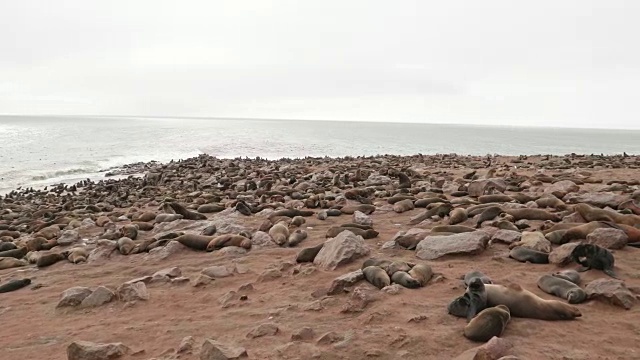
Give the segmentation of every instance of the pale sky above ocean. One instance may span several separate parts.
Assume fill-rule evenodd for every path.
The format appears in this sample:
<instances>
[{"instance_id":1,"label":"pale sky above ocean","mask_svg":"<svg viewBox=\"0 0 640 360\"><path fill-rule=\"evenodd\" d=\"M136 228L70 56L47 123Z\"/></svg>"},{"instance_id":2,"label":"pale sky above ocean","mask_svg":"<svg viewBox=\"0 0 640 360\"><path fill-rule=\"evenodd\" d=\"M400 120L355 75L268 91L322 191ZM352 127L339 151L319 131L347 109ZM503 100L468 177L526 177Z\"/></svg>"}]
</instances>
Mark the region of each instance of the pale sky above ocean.
<instances>
[{"instance_id":1,"label":"pale sky above ocean","mask_svg":"<svg viewBox=\"0 0 640 360\"><path fill-rule=\"evenodd\" d=\"M77 0L45 1L25 0L0 2L0 114L34 114L238 117L379 121L612 128L640 129L640 48L636 45L640 28L640 0L577 1L511 1L507 0L407 1L356 0L344 1L255 1Z\"/></svg>"}]
</instances>

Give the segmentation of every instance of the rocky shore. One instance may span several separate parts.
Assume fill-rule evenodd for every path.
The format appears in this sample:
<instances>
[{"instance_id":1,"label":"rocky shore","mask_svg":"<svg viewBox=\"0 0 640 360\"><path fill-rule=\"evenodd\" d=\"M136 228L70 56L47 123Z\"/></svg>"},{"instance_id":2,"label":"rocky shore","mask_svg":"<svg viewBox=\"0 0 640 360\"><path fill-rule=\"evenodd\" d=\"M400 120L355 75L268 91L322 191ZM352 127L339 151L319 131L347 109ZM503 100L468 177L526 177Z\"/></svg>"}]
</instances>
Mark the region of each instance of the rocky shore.
<instances>
[{"instance_id":1,"label":"rocky shore","mask_svg":"<svg viewBox=\"0 0 640 360\"><path fill-rule=\"evenodd\" d=\"M45 190L22 189L0 198L0 348L7 359L472 359L638 359L640 305L640 155L476 156L433 155L287 159L218 159L205 155L178 162L137 164L109 172L111 176L144 172L143 176L56 185ZM452 313L450 303L464 294L472 271L481 271L489 283L508 286L513 283L541 298L571 304L581 313L575 318L557 321L521 316L514 307L504 329L482 341L469 339L467 318ZM574 298L543 289L541 278L586 264L574 249L587 243L601 255L616 259L611 272L597 268L579 272Z\"/></svg>"}]
</instances>

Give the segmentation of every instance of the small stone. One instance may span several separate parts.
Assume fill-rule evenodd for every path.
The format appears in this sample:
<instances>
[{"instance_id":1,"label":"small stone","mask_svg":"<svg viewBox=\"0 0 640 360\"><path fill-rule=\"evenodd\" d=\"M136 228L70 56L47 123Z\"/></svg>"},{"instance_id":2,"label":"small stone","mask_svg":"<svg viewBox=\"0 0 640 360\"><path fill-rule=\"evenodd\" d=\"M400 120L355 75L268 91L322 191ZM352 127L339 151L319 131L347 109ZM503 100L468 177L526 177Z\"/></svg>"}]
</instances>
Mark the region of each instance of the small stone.
<instances>
[{"instance_id":1,"label":"small stone","mask_svg":"<svg viewBox=\"0 0 640 360\"><path fill-rule=\"evenodd\" d=\"M336 295L342 293L346 287L349 287L354 285L358 282L364 279L364 275L361 269L342 275L337 278L333 280L327 293L329 295Z\"/></svg>"},{"instance_id":2,"label":"small stone","mask_svg":"<svg viewBox=\"0 0 640 360\"><path fill-rule=\"evenodd\" d=\"M127 284L131 284L139 282L144 282L142 283L149 284L153 279L153 277L151 276L143 276L145 277L141 277L130 280L124 283Z\"/></svg>"},{"instance_id":3,"label":"small stone","mask_svg":"<svg viewBox=\"0 0 640 360\"><path fill-rule=\"evenodd\" d=\"M73 341L67 348L67 360L110 360L119 358L131 353L131 349L121 343L102 344L85 341Z\"/></svg>"},{"instance_id":4,"label":"small stone","mask_svg":"<svg viewBox=\"0 0 640 360\"><path fill-rule=\"evenodd\" d=\"M170 278L174 278L179 277L182 275L181 269L177 267L171 267L173 268L169 268L158 271L152 275L155 276L166 276Z\"/></svg>"},{"instance_id":5,"label":"small stone","mask_svg":"<svg viewBox=\"0 0 640 360\"><path fill-rule=\"evenodd\" d=\"M301 309L304 311L319 311L323 310L322 302L320 300L316 300L312 302L301 306Z\"/></svg>"},{"instance_id":6,"label":"small stone","mask_svg":"<svg viewBox=\"0 0 640 360\"><path fill-rule=\"evenodd\" d=\"M247 338L251 339L266 336L273 336L277 334L279 330L278 326L276 324L270 323L266 323L258 326L249 332L246 336Z\"/></svg>"},{"instance_id":7,"label":"small stone","mask_svg":"<svg viewBox=\"0 0 640 360\"><path fill-rule=\"evenodd\" d=\"M426 320L429 318L425 315L417 315L408 320L408 322L420 322L424 320Z\"/></svg>"},{"instance_id":8,"label":"small stone","mask_svg":"<svg viewBox=\"0 0 640 360\"><path fill-rule=\"evenodd\" d=\"M250 283L246 283L248 284L244 284L239 287L238 291L253 291L254 289L253 285Z\"/></svg>"},{"instance_id":9,"label":"small stone","mask_svg":"<svg viewBox=\"0 0 640 360\"><path fill-rule=\"evenodd\" d=\"M370 290L365 287L357 287L353 291L349 300L343 307L340 312L343 313L356 313L361 312L372 302L377 300L377 297Z\"/></svg>"},{"instance_id":10,"label":"small stone","mask_svg":"<svg viewBox=\"0 0 640 360\"><path fill-rule=\"evenodd\" d=\"M179 354L191 354L193 350L193 348L195 344L195 340L192 336L188 336L184 338L183 338L181 342L178 347L178 348L176 352Z\"/></svg>"},{"instance_id":11,"label":"small stone","mask_svg":"<svg viewBox=\"0 0 640 360\"><path fill-rule=\"evenodd\" d=\"M90 295L83 299L80 305L81 308L92 307L96 307L111 302L115 297L115 293L109 289L103 286L100 286L94 290Z\"/></svg>"},{"instance_id":12,"label":"small stone","mask_svg":"<svg viewBox=\"0 0 640 360\"><path fill-rule=\"evenodd\" d=\"M228 246L216 251L215 254L220 256L237 257L242 256L247 254L247 250L241 247L233 246Z\"/></svg>"},{"instance_id":13,"label":"small stone","mask_svg":"<svg viewBox=\"0 0 640 360\"><path fill-rule=\"evenodd\" d=\"M171 279L171 284L177 284L175 285L185 284L189 282L191 280L187 277L181 276L182 277L178 277Z\"/></svg>"},{"instance_id":14,"label":"small stone","mask_svg":"<svg viewBox=\"0 0 640 360\"><path fill-rule=\"evenodd\" d=\"M227 277L233 275L231 271L224 266L211 266L213 267L209 267L202 270L201 273L215 279L216 278L222 278Z\"/></svg>"},{"instance_id":15,"label":"small stone","mask_svg":"<svg viewBox=\"0 0 640 360\"><path fill-rule=\"evenodd\" d=\"M388 241L382 244L381 249L391 249L398 248L398 247L395 241L391 240L392 241Z\"/></svg>"},{"instance_id":16,"label":"small stone","mask_svg":"<svg viewBox=\"0 0 640 360\"><path fill-rule=\"evenodd\" d=\"M56 308L65 307L71 307L80 305L85 298L92 294L91 288L83 287L73 287L64 291L61 296L61 300L57 304Z\"/></svg>"},{"instance_id":17,"label":"small stone","mask_svg":"<svg viewBox=\"0 0 640 360\"><path fill-rule=\"evenodd\" d=\"M367 215L360 211L355 211L353 215L353 222L357 224L368 226L372 226L373 225L373 221L371 217Z\"/></svg>"},{"instance_id":18,"label":"small stone","mask_svg":"<svg viewBox=\"0 0 640 360\"><path fill-rule=\"evenodd\" d=\"M552 249L551 248L551 241L547 240L542 232L536 231L524 231L521 236L521 240L513 243L508 247L511 249L517 246L528 248L538 251L546 253L550 253Z\"/></svg>"},{"instance_id":19,"label":"small stone","mask_svg":"<svg viewBox=\"0 0 640 360\"><path fill-rule=\"evenodd\" d=\"M193 286L196 287L207 285L214 281L214 279L204 274L199 274L197 276L193 282Z\"/></svg>"},{"instance_id":20,"label":"small stone","mask_svg":"<svg viewBox=\"0 0 640 360\"><path fill-rule=\"evenodd\" d=\"M317 344L322 345L326 345L335 343L344 340L344 336L341 335L335 332L331 331L331 332L326 333L321 336L320 337L317 342Z\"/></svg>"},{"instance_id":21,"label":"small stone","mask_svg":"<svg viewBox=\"0 0 640 360\"><path fill-rule=\"evenodd\" d=\"M249 358L246 349L242 347L226 345L214 340L208 339L204 341L204 342L201 348L200 355L200 360L230 360L234 359Z\"/></svg>"},{"instance_id":22,"label":"small stone","mask_svg":"<svg viewBox=\"0 0 640 360\"><path fill-rule=\"evenodd\" d=\"M275 269L270 269L263 272L263 273L259 275L257 281L260 282L264 282L274 280L282 277L282 273L279 270Z\"/></svg>"},{"instance_id":23,"label":"small stone","mask_svg":"<svg viewBox=\"0 0 640 360\"><path fill-rule=\"evenodd\" d=\"M315 337L315 333L313 329L309 327L304 327L294 331L291 336L291 340L294 341L306 341L311 340Z\"/></svg>"},{"instance_id":24,"label":"small stone","mask_svg":"<svg viewBox=\"0 0 640 360\"><path fill-rule=\"evenodd\" d=\"M143 282L136 282L138 283L128 284L126 283L121 285L117 290L117 295L120 301L128 302L138 300L149 300L149 295L146 286Z\"/></svg>"},{"instance_id":25,"label":"small stone","mask_svg":"<svg viewBox=\"0 0 640 360\"><path fill-rule=\"evenodd\" d=\"M586 239L588 244L594 244L604 248L611 249L621 249L625 247L629 239L627 235L624 231L618 229L610 228L600 228L595 230L587 235Z\"/></svg>"},{"instance_id":26,"label":"small stone","mask_svg":"<svg viewBox=\"0 0 640 360\"><path fill-rule=\"evenodd\" d=\"M501 229L496 232L491 239L493 243L498 242L509 244L519 241L521 238L521 233L517 231L509 230L505 230Z\"/></svg>"},{"instance_id":27,"label":"small stone","mask_svg":"<svg viewBox=\"0 0 640 360\"><path fill-rule=\"evenodd\" d=\"M385 287L381 289L381 291L391 295L395 295L399 294L402 290L403 287L401 285L397 284L392 284L390 285Z\"/></svg>"}]
</instances>

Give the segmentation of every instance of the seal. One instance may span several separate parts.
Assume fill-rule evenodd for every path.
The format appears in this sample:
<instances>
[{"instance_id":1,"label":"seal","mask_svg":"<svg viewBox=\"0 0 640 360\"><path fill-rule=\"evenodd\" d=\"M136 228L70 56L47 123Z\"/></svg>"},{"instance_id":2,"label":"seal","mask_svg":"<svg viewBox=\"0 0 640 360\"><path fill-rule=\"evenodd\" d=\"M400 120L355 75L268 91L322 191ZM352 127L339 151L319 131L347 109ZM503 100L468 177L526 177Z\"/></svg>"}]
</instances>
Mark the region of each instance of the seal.
<instances>
[{"instance_id":1,"label":"seal","mask_svg":"<svg viewBox=\"0 0 640 360\"><path fill-rule=\"evenodd\" d=\"M411 250L415 250L415 247L416 249L418 243L424 239L425 235L421 234L412 234L408 235L403 235L398 237L395 241L396 244L406 249Z\"/></svg>"},{"instance_id":2,"label":"seal","mask_svg":"<svg viewBox=\"0 0 640 360\"><path fill-rule=\"evenodd\" d=\"M520 246L517 246L510 250L509 257L521 262L529 262L535 264L549 264L549 254L544 252L538 251L528 248Z\"/></svg>"},{"instance_id":3,"label":"seal","mask_svg":"<svg viewBox=\"0 0 640 360\"><path fill-rule=\"evenodd\" d=\"M385 270L377 266L368 266L362 270L365 278L368 282L380 289L390 285L391 280Z\"/></svg>"},{"instance_id":4,"label":"seal","mask_svg":"<svg viewBox=\"0 0 640 360\"><path fill-rule=\"evenodd\" d=\"M329 238L335 237L339 234L344 231L349 231L355 234L355 235L363 237L363 239L369 239L377 237L380 234L375 230L371 229L367 230L363 230L359 228L351 227L346 227L340 226L338 227L332 227L327 230L326 237Z\"/></svg>"},{"instance_id":5,"label":"seal","mask_svg":"<svg viewBox=\"0 0 640 360\"><path fill-rule=\"evenodd\" d=\"M476 223L476 228L480 228L482 223L485 221L493 220L503 212L502 208L498 206L493 206L486 208L480 215Z\"/></svg>"},{"instance_id":6,"label":"seal","mask_svg":"<svg viewBox=\"0 0 640 360\"><path fill-rule=\"evenodd\" d=\"M344 223L346 224L341 224L340 227L347 227L358 228L364 230L374 229L372 228L374 227L367 225L358 224L352 223Z\"/></svg>"},{"instance_id":7,"label":"seal","mask_svg":"<svg viewBox=\"0 0 640 360\"><path fill-rule=\"evenodd\" d=\"M613 222L626 225L633 226L640 224L640 216L629 214L625 215L612 211L596 208L584 203L581 203L574 206L574 210L582 216L585 220L590 222L595 221L604 221Z\"/></svg>"},{"instance_id":8,"label":"seal","mask_svg":"<svg viewBox=\"0 0 640 360\"><path fill-rule=\"evenodd\" d=\"M471 232L475 231L475 229L467 226L459 225L437 225L439 226L434 226L431 230L431 234L436 235L438 235L435 233L454 233L454 234L458 233Z\"/></svg>"},{"instance_id":9,"label":"seal","mask_svg":"<svg viewBox=\"0 0 640 360\"><path fill-rule=\"evenodd\" d=\"M213 224L206 227L201 231L200 235L207 236L211 236L215 234L217 230L217 228L215 224Z\"/></svg>"},{"instance_id":10,"label":"seal","mask_svg":"<svg viewBox=\"0 0 640 360\"><path fill-rule=\"evenodd\" d=\"M554 276L571 282L577 285L579 285L581 281L581 277L579 273L577 271L573 270L564 270L552 273L552 276Z\"/></svg>"},{"instance_id":11,"label":"seal","mask_svg":"<svg viewBox=\"0 0 640 360\"><path fill-rule=\"evenodd\" d=\"M0 252L6 251L9 250L13 250L17 248L17 247L14 243L10 242L4 242L0 243ZM32 251L37 251L35 250L29 250ZM40 239L42 239L41 237Z\"/></svg>"},{"instance_id":12,"label":"seal","mask_svg":"<svg viewBox=\"0 0 640 360\"><path fill-rule=\"evenodd\" d=\"M552 275L543 275L538 279L537 286L546 293L565 299L571 304L576 304L584 302L587 298L586 292L581 288L572 282Z\"/></svg>"},{"instance_id":13,"label":"seal","mask_svg":"<svg viewBox=\"0 0 640 360\"><path fill-rule=\"evenodd\" d=\"M142 222L136 221L131 223L139 228L138 229L138 230L143 231L149 231L153 230L154 226L154 224L149 222Z\"/></svg>"},{"instance_id":14,"label":"seal","mask_svg":"<svg viewBox=\"0 0 640 360\"><path fill-rule=\"evenodd\" d=\"M298 229L289 235L288 242L288 246L291 247L295 247L308 237L308 233L304 230Z\"/></svg>"},{"instance_id":15,"label":"seal","mask_svg":"<svg viewBox=\"0 0 640 360\"><path fill-rule=\"evenodd\" d=\"M506 203L511 202L515 200L514 198L508 195L502 194L492 194L488 195L482 195L478 197L478 201L482 204L491 203Z\"/></svg>"},{"instance_id":16,"label":"seal","mask_svg":"<svg viewBox=\"0 0 640 360\"><path fill-rule=\"evenodd\" d=\"M268 232L268 233L277 245L283 246L282 245L286 244L290 234L288 227L281 222L279 222L271 227Z\"/></svg>"},{"instance_id":17,"label":"seal","mask_svg":"<svg viewBox=\"0 0 640 360\"><path fill-rule=\"evenodd\" d=\"M125 237L121 237L121 238L117 240L117 244L119 252L123 255L127 255L131 254L136 244L131 238Z\"/></svg>"},{"instance_id":18,"label":"seal","mask_svg":"<svg viewBox=\"0 0 640 360\"><path fill-rule=\"evenodd\" d=\"M610 251L595 244L579 244L571 251L571 259L575 262L584 266L576 271L583 272L592 269L600 270L611 277L618 279L618 278L613 269L615 260L613 255Z\"/></svg>"},{"instance_id":19,"label":"seal","mask_svg":"<svg viewBox=\"0 0 640 360\"><path fill-rule=\"evenodd\" d=\"M478 313L487 307L487 295L485 289L485 285L480 278L476 277L471 278L464 294L461 296L453 300L448 306L449 313L455 316L462 317L466 317L467 321L470 321Z\"/></svg>"},{"instance_id":20,"label":"seal","mask_svg":"<svg viewBox=\"0 0 640 360\"><path fill-rule=\"evenodd\" d=\"M352 215L353 214L357 211L363 212L364 214L368 215L372 214L375 210L377 208L373 205L365 204L359 204L361 205L357 205L343 206L340 210L342 214Z\"/></svg>"},{"instance_id":21,"label":"seal","mask_svg":"<svg viewBox=\"0 0 640 360\"><path fill-rule=\"evenodd\" d=\"M11 268L20 267L28 265L28 263L26 260L18 259L11 257L0 257L0 270L2 270Z\"/></svg>"},{"instance_id":22,"label":"seal","mask_svg":"<svg viewBox=\"0 0 640 360\"><path fill-rule=\"evenodd\" d=\"M192 234L184 234L173 239L183 245L195 250L205 251L210 242L215 238L211 236L207 236Z\"/></svg>"},{"instance_id":23,"label":"seal","mask_svg":"<svg viewBox=\"0 0 640 360\"><path fill-rule=\"evenodd\" d=\"M173 222L174 221L178 220L183 219L183 216L179 214L158 214L155 219L155 223Z\"/></svg>"},{"instance_id":24,"label":"seal","mask_svg":"<svg viewBox=\"0 0 640 360\"><path fill-rule=\"evenodd\" d=\"M455 225L463 222L467 220L468 217L466 212L464 208L455 208L450 212L449 225Z\"/></svg>"},{"instance_id":25,"label":"seal","mask_svg":"<svg viewBox=\"0 0 640 360\"><path fill-rule=\"evenodd\" d=\"M86 248L82 247L75 247L65 252L68 261L74 264L76 264L87 261L88 255Z\"/></svg>"},{"instance_id":26,"label":"seal","mask_svg":"<svg viewBox=\"0 0 640 360\"><path fill-rule=\"evenodd\" d=\"M498 337L501 336L511 318L509 307L502 305L498 305L496 306L487 308L483 310L466 325L463 332L464 336L470 340L478 342L487 342L494 336Z\"/></svg>"},{"instance_id":27,"label":"seal","mask_svg":"<svg viewBox=\"0 0 640 360\"><path fill-rule=\"evenodd\" d=\"M205 250L209 252L220 249L224 247L234 246L243 248L247 250L251 248L252 244L250 239L244 236L232 234L225 234L216 237L210 241Z\"/></svg>"},{"instance_id":28,"label":"seal","mask_svg":"<svg viewBox=\"0 0 640 360\"><path fill-rule=\"evenodd\" d=\"M29 278L26 278L22 279L15 279L11 280L4 284L0 285L0 293L5 293L17 290L27 286L31 284L31 280Z\"/></svg>"},{"instance_id":29,"label":"seal","mask_svg":"<svg viewBox=\"0 0 640 360\"><path fill-rule=\"evenodd\" d=\"M420 286L421 287L425 286L430 280L433 276L433 270L429 265L425 264L416 264L407 272L413 279L417 280Z\"/></svg>"},{"instance_id":30,"label":"seal","mask_svg":"<svg viewBox=\"0 0 640 360\"><path fill-rule=\"evenodd\" d=\"M391 277L391 281L404 287L413 289L418 288L421 286L420 282L416 279L415 279L408 273L404 271L395 271Z\"/></svg>"},{"instance_id":31,"label":"seal","mask_svg":"<svg viewBox=\"0 0 640 360\"><path fill-rule=\"evenodd\" d=\"M315 258L320 251L323 247L325 242L321 242L315 246L302 249L298 254L296 257L296 262L299 263L313 262Z\"/></svg>"},{"instance_id":32,"label":"seal","mask_svg":"<svg viewBox=\"0 0 640 360\"><path fill-rule=\"evenodd\" d=\"M541 298L517 284L512 284L506 285L486 284L485 289L487 297L487 305L490 306L504 305L508 307L512 317L528 318L544 320L571 320L582 316L580 310L575 306L556 300L546 300Z\"/></svg>"},{"instance_id":33,"label":"seal","mask_svg":"<svg viewBox=\"0 0 640 360\"><path fill-rule=\"evenodd\" d=\"M132 225L124 225L120 230L122 237L125 237L134 240L137 238L138 234L139 227L136 225L130 224Z\"/></svg>"},{"instance_id":34,"label":"seal","mask_svg":"<svg viewBox=\"0 0 640 360\"><path fill-rule=\"evenodd\" d=\"M425 198L419 199L414 202L414 206L417 208L425 208L430 205L435 203L444 202L448 202L447 198L444 199L440 197L427 197L429 198Z\"/></svg>"},{"instance_id":35,"label":"seal","mask_svg":"<svg viewBox=\"0 0 640 360\"><path fill-rule=\"evenodd\" d=\"M43 254L37 258L36 263L36 267L41 268L46 267L54 264L58 262L66 259L66 255L59 253L51 253L47 254Z\"/></svg>"},{"instance_id":36,"label":"seal","mask_svg":"<svg viewBox=\"0 0 640 360\"><path fill-rule=\"evenodd\" d=\"M294 226L299 227L305 223L306 221L306 219L304 217L300 216L295 216L292 220L290 224L290 225Z\"/></svg>"},{"instance_id":37,"label":"seal","mask_svg":"<svg viewBox=\"0 0 640 360\"><path fill-rule=\"evenodd\" d=\"M299 216L306 217L314 215L314 212L309 210L287 209L282 209L284 210L279 210L275 211L268 216L269 219L279 216L284 216L292 218L296 216Z\"/></svg>"},{"instance_id":38,"label":"seal","mask_svg":"<svg viewBox=\"0 0 640 360\"><path fill-rule=\"evenodd\" d=\"M184 219L191 220L205 220L207 219L206 215L200 213L187 210L184 206L176 202L169 202L168 204L175 213L183 216Z\"/></svg>"},{"instance_id":39,"label":"seal","mask_svg":"<svg viewBox=\"0 0 640 360\"><path fill-rule=\"evenodd\" d=\"M17 259L21 259L22 258L27 254L28 250L26 246L20 248L9 250L5 250L7 251L0 252L0 257L12 257Z\"/></svg>"},{"instance_id":40,"label":"seal","mask_svg":"<svg viewBox=\"0 0 640 360\"><path fill-rule=\"evenodd\" d=\"M532 208L521 208L519 209L504 209L504 212L514 217L514 221L523 220L541 220L543 221L548 220L556 222L559 222L561 219L559 215L554 213L551 213L545 210Z\"/></svg>"},{"instance_id":41,"label":"seal","mask_svg":"<svg viewBox=\"0 0 640 360\"><path fill-rule=\"evenodd\" d=\"M413 201L410 199L406 199L395 203L393 206L393 211L397 213L401 213L412 210L415 208Z\"/></svg>"},{"instance_id":42,"label":"seal","mask_svg":"<svg viewBox=\"0 0 640 360\"><path fill-rule=\"evenodd\" d=\"M470 282L471 279L475 277L480 278L483 283L486 284L491 284L493 283L491 279L483 273L477 270L473 270L473 271L466 273L463 278L464 282L465 285L468 286Z\"/></svg>"}]
</instances>

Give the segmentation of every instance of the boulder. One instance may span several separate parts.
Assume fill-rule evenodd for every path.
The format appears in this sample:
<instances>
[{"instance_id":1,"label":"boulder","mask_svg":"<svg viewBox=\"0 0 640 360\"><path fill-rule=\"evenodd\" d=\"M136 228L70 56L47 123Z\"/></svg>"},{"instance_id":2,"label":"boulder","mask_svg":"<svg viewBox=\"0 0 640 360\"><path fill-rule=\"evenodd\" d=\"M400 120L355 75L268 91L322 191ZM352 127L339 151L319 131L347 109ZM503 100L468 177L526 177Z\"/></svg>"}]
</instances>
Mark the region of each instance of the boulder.
<instances>
[{"instance_id":1,"label":"boulder","mask_svg":"<svg viewBox=\"0 0 640 360\"><path fill-rule=\"evenodd\" d=\"M358 282L364 279L364 275L361 269L342 275L337 278L333 280L327 293L329 295L335 295L339 294L343 292L345 288L353 286Z\"/></svg>"},{"instance_id":2,"label":"boulder","mask_svg":"<svg viewBox=\"0 0 640 360\"><path fill-rule=\"evenodd\" d=\"M549 255L549 263L555 264L561 267L567 265L572 262L571 253L574 249L579 243L568 243L560 246L554 249Z\"/></svg>"},{"instance_id":3,"label":"boulder","mask_svg":"<svg viewBox=\"0 0 640 360\"><path fill-rule=\"evenodd\" d=\"M358 258L368 255L370 251L366 245L364 239L347 230L345 230L338 234L337 236L326 241L321 249L316 256L313 262L316 265L325 270L334 270L339 266L349 263Z\"/></svg>"},{"instance_id":4,"label":"boulder","mask_svg":"<svg viewBox=\"0 0 640 360\"><path fill-rule=\"evenodd\" d=\"M64 230L60 236L57 241L58 245L62 246L66 246L71 245L81 240L78 231L76 230Z\"/></svg>"},{"instance_id":5,"label":"boulder","mask_svg":"<svg viewBox=\"0 0 640 360\"><path fill-rule=\"evenodd\" d=\"M278 325L271 323L264 323L252 329L246 336L247 338L252 339L265 336L272 336L276 335L279 331Z\"/></svg>"},{"instance_id":6,"label":"boulder","mask_svg":"<svg viewBox=\"0 0 640 360\"><path fill-rule=\"evenodd\" d=\"M631 309L635 304L637 300L633 293L626 287L624 281L615 279L601 278L590 282L586 285L585 290L589 299L596 299L627 309Z\"/></svg>"},{"instance_id":7,"label":"boulder","mask_svg":"<svg viewBox=\"0 0 640 360\"><path fill-rule=\"evenodd\" d=\"M216 278L221 278L231 276L233 275L232 270L230 271L227 267L223 266L212 266L202 270L201 273L215 279Z\"/></svg>"},{"instance_id":8,"label":"boulder","mask_svg":"<svg viewBox=\"0 0 640 360\"><path fill-rule=\"evenodd\" d=\"M248 355L246 349L242 347L229 345L210 339L206 339L203 344L201 348L200 355L200 360L226 360L248 358Z\"/></svg>"},{"instance_id":9,"label":"boulder","mask_svg":"<svg viewBox=\"0 0 640 360\"><path fill-rule=\"evenodd\" d=\"M538 251L547 253L551 253L551 241L547 240L542 232L536 231L522 231L521 240L513 243L508 247L513 248L517 246L520 246L532 249Z\"/></svg>"},{"instance_id":10,"label":"boulder","mask_svg":"<svg viewBox=\"0 0 640 360\"><path fill-rule=\"evenodd\" d=\"M119 299L124 302L128 302L138 300L149 300L149 295L146 286L143 282L138 282L134 283L125 283L119 286L116 292Z\"/></svg>"},{"instance_id":11,"label":"boulder","mask_svg":"<svg viewBox=\"0 0 640 360\"><path fill-rule=\"evenodd\" d=\"M367 226L371 226L373 225L373 221L371 217L359 211L355 211L353 215L353 223Z\"/></svg>"},{"instance_id":12,"label":"boulder","mask_svg":"<svg viewBox=\"0 0 640 360\"><path fill-rule=\"evenodd\" d=\"M586 239L588 244L594 244L604 248L611 249L620 249L624 248L629 240L627 234L623 231L618 229L610 228L599 228L588 234Z\"/></svg>"},{"instance_id":13,"label":"boulder","mask_svg":"<svg viewBox=\"0 0 640 360\"><path fill-rule=\"evenodd\" d=\"M571 204L585 203L597 207L601 208L610 207L616 209L620 203L629 198L623 195L619 195L614 193L608 192L599 192L597 193L571 194L566 195L563 199L564 203Z\"/></svg>"},{"instance_id":14,"label":"boulder","mask_svg":"<svg viewBox=\"0 0 640 360\"><path fill-rule=\"evenodd\" d=\"M274 247L278 246L272 239L270 235L268 233L261 231L257 231L252 235L251 240L252 245L254 245L264 247Z\"/></svg>"},{"instance_id":15,"label":"boulder","mask_svg":"<svg viewBox=\"0 0 640 360\"><path fill-rule=\"evenodd\" d=\"M555 196L560 199L561 199L570 193L574 193L579 191L579 186L572 181L568 180L562 180L557 182L556 182L545 188L544 193L547 194L551 194Z\"/></svg>"},{"instance_id":16,"label":"boulder","mask_svg":"<svg viewBox=\"0 0 640 360\"><path fill-rule=\"evenodd\" d=\"M114 292L104 286L100 286L94 290L91 294L82 300L80 307L84 308L91 307L97 307L110 302L115 298Z\"/></svg>"},{"instance_id":17,"label":"boulder","mask_svg":"<svg viewBox=\"0 0 640 360\"><path fill-rule=\"evenodd\" d=\"M66 290L61 294L61 298L56 307L58 308L63 307L71 307L80 305L85 298L92 294L92 290L87 287L73 287Z\"/></svg>"},{"instance_id":18,"label":"boulder","mask_svg":"<svg viewBox=\"0 0 640 360\"><path fill-rule=\"evenodd\" d=\"M489 236L484 232L478 230L473 232L469 232L450 235L430 235L424 238L416 247L416 256L421 259L426 260L433 260L446 255L463 254L478 254L484 251L489 240Z\"/></svg>"},{"instance_id":19,"label":"boulder","mask_svg":"<svg viewBox=\"0 0 640 360\"><path fill-rule=\"evenodd\" d=\"M502 230L499 230L492 236L491 241L493 242L497 242L509 244L519 241L520 241L522 235L520 232L512 230L506 230L500 229Z\"/></svg>"},{"instance_id":20,"label":"boulder","mask_svg":"<svg viewBox=\"0 0 640 360\"><path fill-rule=\"evenodd\" d=\"M123 357L131 352L131 349L121 343L102 344L85 341L73 341L67 348L67 360L114 360Z\"/></svg>"}]
</instances>

